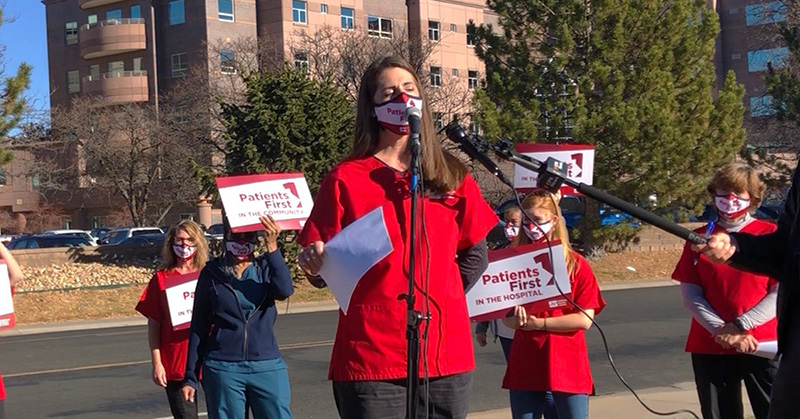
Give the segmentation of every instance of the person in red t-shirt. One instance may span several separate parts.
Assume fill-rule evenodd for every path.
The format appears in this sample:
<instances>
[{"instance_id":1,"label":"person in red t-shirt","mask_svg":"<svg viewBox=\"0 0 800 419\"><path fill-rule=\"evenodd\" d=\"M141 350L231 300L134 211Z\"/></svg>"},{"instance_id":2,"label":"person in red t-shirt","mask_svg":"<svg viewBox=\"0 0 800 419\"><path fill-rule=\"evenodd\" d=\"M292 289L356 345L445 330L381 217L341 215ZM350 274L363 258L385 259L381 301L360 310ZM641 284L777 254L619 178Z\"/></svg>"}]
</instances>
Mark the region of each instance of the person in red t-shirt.
<instances>
[{"instance_id":1,"label":"person in red t-shirt","mask_svg":"<svg viewBox=\"0 0 800 419\"><path fill-rule=\"evenodd\" d=\"M6 262L8 270L12 296L14 293L15 284L21 282L23 279L23 275L19 265L10 252L1 242L0 245L0 258ZM2 377L0 377L0 419L5 419L5 407L6 393Z\"/></svg>"},{"instance_id":2,"label":"person in red t-shirt","mask_svg":"<svg viewBox=\"0 0 800 419\"><path fill-rule=\"evenodd\" d=\"M311 214L297 241L305 247L299 255L299 264L309 275L316 275L322 265L325 243L348 225L376 208L381 208L393 251L364 274L353 291L347 314L341 311L329 371L339 415L344 418L405 418L406 342L407 308L402 296L408 292L407 266L410 246L415 246L417 296L416 309L430 314L430 320L422 325L420 376L430 378L429 383L421 383L419 415L424 418L427 408L433 418L466 418L474 360L469 321L464 293L465 282L477 279L488 264L485 237L499 219L483 199L476 183L459 160L443 150L437 138L432 118L422 85L409 64L398 57L384 57L372 63L363 76L358 99L354 146L349 158L337 165L322 182ZM410 106L421 110L420 157L422 195L419 200L418 241L409 244L410 194L410 166L409 126L403 115ZM311 283L323 284L318 278Z\"/></svg>"},{"instance_id":3,"label":"person in red t-shirt","mask_svg":"<svg viewBox=\"0 0 800 419\"><path fill-rule=\"evenodd\" d=\"M601 312L606 304L600 293L597 281L589 265L584 258L571 249L567 231L555 196L543 190L536 190L523 200L523 210L527 215L522 224L523 233L518 236L517 245L545 241L545 234L549 240L560 240L565 254L552 256L565 258L571 287L571 300L584 310L586 315L565 298L556 302L558 308L536 313L528 313L524 306L515 307L513 316L502 320L507 326L516 329L503 382L503 388L510 390L512 417L516 419L539 419L546 407L547 392L552 392L558 419L588 419L588 396L594 392L584 332L591 327L593 317Z\"/></svg>"},{"instance_id":4,"label":"person in red t-shirt","mask_svg":"<svg viewBox=\"0 0 800 419\"><path fill-rule=\"evenodd\" d=\"M192 220L184 220L169 229L163 246L161 264L143 292L135 309L148 318L148 340L151 352L153 382L157 385L165 388L172 413L176 419L198 418L197 403L185 401L180 393L186 365L189 329L174 331L170 319L165 290L164 280L170 276L186 274L200 271L208 261L209 251L207 242L200 226Z\"/></svg>"},{"instance_id":5,"label":"person in red t-shirt","mask_svg":"<svg viewBox=\"0 0 800 419\"><path fill-rule=\"evenodd\" d=\"M767 276L738 270L728 265L714 264L704 256L698 256L688 242L671 277L680 282L684 305L693 315L685 350L691 354L697 390L704 419L743 419L741 382L744 381L756 419L767 418L770 405L770 395L777 368L777 361L748 354L755 352L760 342L777 341L777 328L776 313L778 282ZM710 232L707 225L696 231L708 234L723 232L739 232L754 235L770 234L778 228L771 223L755 219L750 215L760 204L765 188L754 169L742 163L731 163L718 170L707 187L717 209L718 221Z\"/></svg>"}]
</instances>

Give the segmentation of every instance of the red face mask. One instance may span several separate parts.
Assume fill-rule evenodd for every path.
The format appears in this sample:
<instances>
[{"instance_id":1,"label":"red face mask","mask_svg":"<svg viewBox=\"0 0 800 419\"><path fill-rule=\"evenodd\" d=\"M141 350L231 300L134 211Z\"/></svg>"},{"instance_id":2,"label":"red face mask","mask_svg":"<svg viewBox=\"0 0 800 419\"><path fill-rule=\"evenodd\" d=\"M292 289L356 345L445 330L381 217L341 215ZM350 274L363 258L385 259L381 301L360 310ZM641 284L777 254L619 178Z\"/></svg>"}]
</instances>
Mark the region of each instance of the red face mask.
<instances>
[{"instance_id":1,"label":"red face mask","mask_svg":"<svg viewBox=\"0 0 800 419\"><path fill-rule=\"evenodd\" d=\"M405 118L405 112L407 108L415 107L421 110L423 105L421 97L410 96L405 93L401 93L388 101L375 105L374 109L376 117L380 125L386 129L398 135L407 135L410 131L408 122Z\"/></svg>"},{"instance_id":2,"label":"red face mask","mask_svg":"<svg viewBox=\"0 0 800 419\"><path fill-rule=\"evenodd\" d=\"M720 216L729 219L735 219L745 214L749 208L750 200L738 198L735 194L732 193L727 195L715 195L715 205Z\"/></svg>"}]
</instances>

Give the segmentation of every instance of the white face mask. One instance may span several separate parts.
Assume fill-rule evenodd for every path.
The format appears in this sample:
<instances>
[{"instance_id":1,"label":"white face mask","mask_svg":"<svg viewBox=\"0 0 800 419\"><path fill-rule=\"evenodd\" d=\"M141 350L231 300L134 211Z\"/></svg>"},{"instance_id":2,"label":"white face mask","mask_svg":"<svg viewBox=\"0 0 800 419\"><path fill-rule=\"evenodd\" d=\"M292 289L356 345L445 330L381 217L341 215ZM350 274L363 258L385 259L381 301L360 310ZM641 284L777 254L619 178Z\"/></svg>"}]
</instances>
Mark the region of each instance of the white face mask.
<instances>
[{"instance_id":1,"label":"white face mask","mask_svg":"<svg viewBox=\"0 0 800 419\"><path fill-rule=\"evenodd\" d=\"M741 199L732 194L720 195L715 196L715 205L719 214L729 219L734 219L744 215L749 207L750 203L750 199Z\"/></svg>"},{"instance_id":2,"label":"white face mask","mask_svg":"<svg viewBox=\"0 0 800 419\"><path fill-rule=\"evenodd\" d=\"M182 245L174 244L173 247L173 251L177 257L184 260L192 258L196 251L197 247L195 246Z\"/></svg>"},{"instance_id":3,"label":"white face mask","mask_svg":"<svg viewBox=\"0 0 800 419\"><path fill-rule=\"evenodd\" d=\"M405 112L407 108L416 107L421 111L423 107L423 103L421 97L416 97L410 96L405 93L401 93L396 97L374 107L375 114L378 121L384 128L399 135L408 135L410 131L408 122L405 118Z\"/></svg>"},{"instance_id":4,"label":"white face mask","mask_svg":"<svg viewBox=\"0 0 800 419\"><path fill-rule=\"evenodd\" d=\"M505 236L509 241L512 241L518 236L519 232L519 227L516 226L508 222L504 230Z\"/></svg>"},{"instance_id":5,"label":"white face mask","mask_svg":"<svg viewBox=\"0 0 800 419\"><path fill-rule=\"evenodd\" d=\"M551 221L538 224L538 228L535 224L530 223L523 226L523 229L527 237L533 242L537 242L543 239L552 229L553 225Z\"/></svg>"},{"instance_id":6,"label":"white face mask","mask_svg":"<svg viewBox=\"0 0 800 419\"><path fill-rule=\"evenodd\" d=\"M244 260L248 259L255 249L255 244L247 241L226 241L226 248L229 253L239 260Z\"/></svg>"}]
</instances>

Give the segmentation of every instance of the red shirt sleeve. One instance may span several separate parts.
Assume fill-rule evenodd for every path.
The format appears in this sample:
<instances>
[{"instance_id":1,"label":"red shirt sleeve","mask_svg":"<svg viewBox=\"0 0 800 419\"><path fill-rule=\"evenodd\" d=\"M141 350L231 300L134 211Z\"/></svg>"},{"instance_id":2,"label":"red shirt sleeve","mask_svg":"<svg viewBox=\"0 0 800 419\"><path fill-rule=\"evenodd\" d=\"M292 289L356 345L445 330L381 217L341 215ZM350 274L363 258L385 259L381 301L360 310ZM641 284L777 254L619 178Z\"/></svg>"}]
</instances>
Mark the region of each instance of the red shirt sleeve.
<instances>
[{"instance_id":1,"label":"red shirt sleeve","mask_svg":"<svg viewBox=\"0 0 800 419\"><path fill-rule=\"evenodd\" d=\"M490 230L497 224L498 220L497 216L484 199L477 184L468 173L464 180L462 188L465 199L465 204L462 216L460 217L458 250L462 250L468 248L485 239Z\"/></svg>"},{"instance_id":2,"label":"red shirt sleeve","mask_svg":"<svg viewBox=\"0 0 800 419\"><path fill-rule=\"evenodd\" d=\"M698 254L691 249L691 245L687 242L684 247L683 252L672 274L672 278L679 282L692 284L700 286L702 285L697 268L696 269L695 261Z\"/></svg>"},{"instance_id":3,"label":"red shirt sleeve","mask_svg":"<svg viewBox=\"0 0 800 419\"><path fill-rule=\"evenodd\" d=\"M303 229L298 237L297 242L303 246L307 246L311 243L317 241L327 242L342 229L341 222L344 211L341 201L342 186L338 171L334 169L323 181L317 193L312 211Z\"/></svg>"},{"instance_id":4,"label":"red shirt sleeve","mask_svg":"<svg viewBox=\"0 0 800 419\"><path fill-rule=\"evenodd\" d=\"M155 273L144 290L135 308L139 312L145 316L161 323L163 316L161 306L161 300L160 296L161 290L159 276Z\"/></svg>"},{"instance_id":5,"label":"red shirt sleeve","mask_svg":"<svg viewBox=\"0 0 800 419\"><path fill-rule=\"evenodd\" d=\"M606 303L601 294L597 280L589 264L583 257L576 255L576 268L573 274L572 291L572 298L575 303L585 310L593 309L596 317L605 307Z\"/></svg>"}]
</instances>

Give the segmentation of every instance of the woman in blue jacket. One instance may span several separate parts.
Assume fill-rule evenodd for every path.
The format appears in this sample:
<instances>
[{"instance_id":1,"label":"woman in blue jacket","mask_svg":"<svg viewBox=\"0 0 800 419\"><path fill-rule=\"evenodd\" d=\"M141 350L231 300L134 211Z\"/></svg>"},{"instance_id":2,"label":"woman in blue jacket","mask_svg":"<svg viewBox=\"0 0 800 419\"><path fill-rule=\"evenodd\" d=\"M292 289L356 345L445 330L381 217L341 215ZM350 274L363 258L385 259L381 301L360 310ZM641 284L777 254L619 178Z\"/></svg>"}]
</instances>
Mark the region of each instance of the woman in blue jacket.
<instances>
[{"instance_id":1,"label":"woman in blue jacket","mask_svg":"<svg viewBox=\"0 0 800 419\"><path fill-rule=\"evenodd\" d=\"M292 418L290 407L290 389L287 368L279 352L273 329L277 317L276 300L284 300L293 293L293 285L289 271L277 246L277 238L281 229L271 217L260 217L265 231L266 253L257 257L253 256L258 237L256 232L233 233L225 222L225 249L222 256L209 262L200 274L197 285L190 331L186 373L182 393L187 402L194 399L201 369L209 419L238 419L244 417L247 403L256 418L284 419Z\"/></svg>"}]
</instances>

